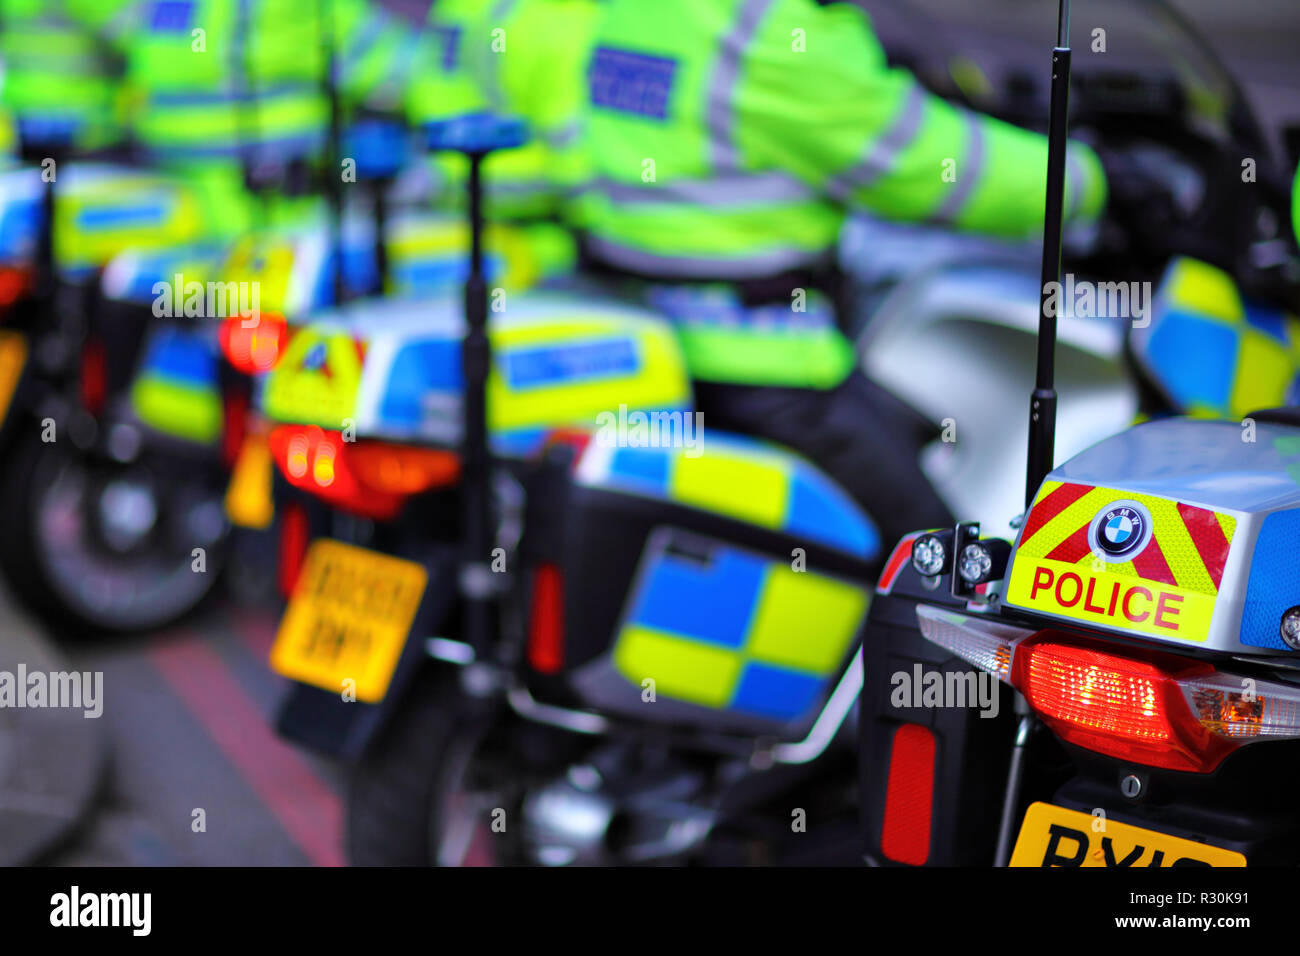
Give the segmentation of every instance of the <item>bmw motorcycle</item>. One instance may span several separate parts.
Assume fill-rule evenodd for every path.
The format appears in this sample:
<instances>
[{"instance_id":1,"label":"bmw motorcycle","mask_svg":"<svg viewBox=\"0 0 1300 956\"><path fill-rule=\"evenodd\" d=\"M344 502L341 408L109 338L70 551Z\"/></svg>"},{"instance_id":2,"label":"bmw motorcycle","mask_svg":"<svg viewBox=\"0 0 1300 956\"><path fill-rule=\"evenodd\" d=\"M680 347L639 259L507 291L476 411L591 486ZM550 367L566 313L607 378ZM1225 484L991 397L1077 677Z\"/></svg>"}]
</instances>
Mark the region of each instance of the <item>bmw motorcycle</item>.
<instances>
[{"instance_id":1,"label":"bmw motorcycle","mask_svg":"<svg viewBox=\"0 0 1300 956\"><path fill-rule=\"evenodd\" d=\"M1294 362L1280 359L1297 327L1296 317L1242 288L1250 276L1183 259L1170 266L1150 322L1133 336L1151 388L1212 420L1170 416L1115 434L1055 466L1051 432L1053 324L1043 309L1039 374L1031 402L1026 507L1013 540L983 534L978 522L916 532L897 544L877 585L864 640L859 746L865 858L874 865L1159 866L1295 865L1299 820L1283 795L1290 780L1300 686L1291 656L1300 645L1300 620L1289 531L1300 517L1300 491L1294 461L1300 452ZM1059 237L1049 217L1042 262L1045 277L1059 265ZM1064 144L1065 115L1053 102L1054 153ZM1053 56L1069 77L1068 35L1061 33ZM1275 361L1246 362L1271 344ZM1290 405L1251 411L1251 401ZM1277 205L1251 211L1286 216Z\"/></svg>"},{"instance_id":2,"label":"bmw motorcycle","mask_svg":"<svg viewBox=\"0 0 1300 956\"><path fill-rule=\"evenodd\" d=\"M8 295L0 341L0 440L5 466L2 483L8 510L0 528L0 560L18 596L45 616L92 625L92 615L78 613L86 604L113 599L101 590L105 582L84 580L61 549L78 539L68 524L77 517L67 512L63 462L77 459L91 444L109 442L120 452L128 447L130 435L102 429L98 418L114 388L115 368L110 355L125 345L120 336L94 334L98 277L106 262L129 246L157 250L194 241L199 231L195 200L184 187L146 170L106 162L71 161L56 131L23 129L26 164L3 173L2 210ZM101 504L93 524L93 539L106 553L124 557L130 548L121 545L144 516L143 504L126 483L109 479L100 483ZM155 562L145 569L152 584L145 598L163 606L192 590L193 581L168 576ZM125 627L134 623L129 609L121 608ZM66 590L61 600L54 582L61 580ZM195 544L209 540L205 535L194 534ZM155 612L138 602L146 617Z\"/></svg>"},{"instance_id":3,"label":"bmw motorcycle","mask_svg":"<svg viewBox=\"0 0 1300 956\"><path fill-rule=\"evenodd\" d=\"M472 430L461 344L467 329L457 302L355 303L294 331L261 393L280 483L310 494L281 526L281 572L291 597L271 663L296 683L278 721L285 735L358 762L349 804L349 847L354 862L452 863L486 859L533 863L848 859L842 840L855 801L843 765L861 673L854 662L869 589L883 558L872 524L815 465L774 447L711 431L699 448L637 444L656 421L687 433L690 391L660 317L588 289L519 296L491 318L487 432L494 455L490 560L467 570L462 540L468 504L462 444ZM878 298L861 335L892 360L940 340L956 359L964 324L997 326L1009 342L1005 353L986 349L991 369L1027 365L1038 283L1019 250L950 242L928 259L897 262L893 275L862 277ZM1126 340L1112 316L1066 315L1061 337L1091 361L1074 363L1079 378L1122 364ZM1088 444L1104 426L1081 411L1108 394L1113 433L1139 409L1139 388L1114 371L1063 421L1062 442ZM1115 79L1089 101L1096 120L1141 127ZM939 458L931 466L956 501L967 474ZM488 602L493 637L477 640L472 598ZM985 503L986 512L1008 524L1015 510ZM960 415L977 434L992 437L999 429ZM811 818L824 845L795 825ZM971 393L943 391L949 410ZM920 333L900 328L906 314Z\"/></svg>"},{"instance_id":4,"label":"bmw motorcycle","mask_svg":"<svg viewBox=\"0 0 1300 956\"><path fill-rule=\"evenodd\" d=\"M10 173L14 188L4 192L7 236L18 263L34 258L41 235L57 228L63 242L57 271L52 253L44 270L60 276L56 306L53 296L26 295L16 328L0 344L22 358L8 364L15 376L15 399L3 436L8 447L5 489L13 510L0 529L0 562L22 599L55 626L80 632L131 632L158 628L188 613L213 589L234 547L239 568L259 552L259 535L271 523L270 460L265 453L265 437L250 414L251 375L263 370L288 321L319 310L340 299L370 293L429 294L454 281L463 266L465 227L459 218L426 211L428 186L412 180L404 127L382 117L363 116L347 128L342 148L356 163L357 195L343 205L337 235L324 204L286 227L265 228L232 242L205 241L184 183L125 166L76 166L59 184L57 212L46 229L42 212L56 208L53 191L43 205L38 170ZM536 273L568 267L549 235L538 238L502 229L492 237L491 273L512 288L535 280ZM262 163L248 177L253 195L271 192L308 202L316 190L302 169Z\"/></svg>"}]
</instances>

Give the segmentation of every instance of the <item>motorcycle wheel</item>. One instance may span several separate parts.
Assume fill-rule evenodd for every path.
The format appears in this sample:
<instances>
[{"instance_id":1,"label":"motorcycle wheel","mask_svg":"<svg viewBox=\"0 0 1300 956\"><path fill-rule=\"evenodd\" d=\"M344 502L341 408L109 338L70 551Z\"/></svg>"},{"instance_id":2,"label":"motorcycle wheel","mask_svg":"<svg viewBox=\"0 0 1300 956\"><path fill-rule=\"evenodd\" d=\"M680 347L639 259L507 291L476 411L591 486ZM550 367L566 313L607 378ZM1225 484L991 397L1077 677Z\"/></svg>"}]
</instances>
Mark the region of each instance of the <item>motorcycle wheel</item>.
<instances>
[{"instance_id":1,"label":"motorcycle wheel","mask_svg":"<svg viewBox=\"0 0 1300 956\"><path fill-rule=\"evenodd\" d=\"M195 608L210 591L221 570L226 538L224 516L212 513L222 500L202 491L203 481L172 478L168 490L192 495L186 506L171 509L158 505L163 482L149 478L147 469L97 464L57 442L47 443L28 435L11 450L3 482L3 503L8 513L0 526L0 563L19 597L45 622L66 633L128 633L167 627ZM194 570L193 544L204 543L204 571ZM193 534L172 534L180 519L199 526Z\"/></svg>"},{"instance_id":2,"label":"motorcycle wheel","mask_svg":"<svg viewBox=\"0 0 1300 956\"><path fill-rule=\"evenodd\" d=\"M482 710L461 693L456 674L438 669L421 676L387 726L353 770L346 807L346 841L349 863L358 866L430 866L507 865L519 861L511 828L502 833L492 833L493 818L497 810L510 814L518 799L517 786L510 781L508 767L485 755L486 744L499 728L495 716Z\"/></svg>"}]
</instances>

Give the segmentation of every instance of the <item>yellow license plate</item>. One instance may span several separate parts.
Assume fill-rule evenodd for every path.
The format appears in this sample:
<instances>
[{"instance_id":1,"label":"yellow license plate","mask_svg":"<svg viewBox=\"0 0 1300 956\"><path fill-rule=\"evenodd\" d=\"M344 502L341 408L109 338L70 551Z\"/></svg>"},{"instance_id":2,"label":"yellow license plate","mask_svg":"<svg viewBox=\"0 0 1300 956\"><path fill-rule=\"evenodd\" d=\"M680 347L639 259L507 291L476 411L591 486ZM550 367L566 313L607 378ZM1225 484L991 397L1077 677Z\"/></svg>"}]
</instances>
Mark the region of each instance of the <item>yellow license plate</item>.
<instances>
[{"instance_id":1,"label":"yellow license plate","mask_svg":"<svg viewBox=\"0 0 1300 956\"><path fill-rule=\"evenodd\" d=\"M1057 866L1114 867L1170 867L1176 865L1207 865L1219 867L1245 867L1248 861L1240 853L1049 804L1036 802L1027 809L1009 865L1023 867Z\"/></svg>"},{"instance_id":2,"label":"yellow license plate","mask_svg":"<svg viewBox=\"0 0 1300 956\"><path fill-rule=\"evenodd\" d=\"M427 584L427 571L422 565L328 539L313 541L270 654L271 668L286 677L344 695L353 690L357 700L373 703L384 697Z\"/></svg>"},{"instance_id":3,"label":"yellow license plate","mask_svg":"<svg viewBox=\"0 0 1300 956\"><path fill-rule=\"evenodd\" d=\"M0 330L0 423L4 422L11 401L25 364L27 353L26 338L20 333L7 330Z\"/></svg>"}]
</instances>

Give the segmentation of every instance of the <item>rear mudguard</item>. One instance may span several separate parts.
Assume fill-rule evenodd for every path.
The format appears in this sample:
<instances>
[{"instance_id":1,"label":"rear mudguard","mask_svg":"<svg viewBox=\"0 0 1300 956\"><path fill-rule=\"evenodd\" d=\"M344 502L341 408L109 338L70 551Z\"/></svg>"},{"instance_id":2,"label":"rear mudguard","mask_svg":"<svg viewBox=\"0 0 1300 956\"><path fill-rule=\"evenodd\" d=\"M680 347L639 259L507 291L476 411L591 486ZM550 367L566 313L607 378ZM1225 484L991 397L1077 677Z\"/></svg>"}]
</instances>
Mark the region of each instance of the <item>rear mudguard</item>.
<instances>
[{"instance_id":1,"label":"rear mudguard","mask_svg":"<svg viewBox=\"0 0 1300 956\"><path fill-rule=\"evenodd\" d=\"M429 664L425 642L428 636L447 633L457 614L459 602L457 579L460 562L457 550L445 545L421 555L403 554L408 559L420 560L429 572L428 583L387 692L382 701L375 704L344 700L340 694L293 681L280 704L275 723L278 733L288 739L325 754L352 762L358 760L400 707L405 697L417 685L416 676Z\"/></svg>"}]
</instances>

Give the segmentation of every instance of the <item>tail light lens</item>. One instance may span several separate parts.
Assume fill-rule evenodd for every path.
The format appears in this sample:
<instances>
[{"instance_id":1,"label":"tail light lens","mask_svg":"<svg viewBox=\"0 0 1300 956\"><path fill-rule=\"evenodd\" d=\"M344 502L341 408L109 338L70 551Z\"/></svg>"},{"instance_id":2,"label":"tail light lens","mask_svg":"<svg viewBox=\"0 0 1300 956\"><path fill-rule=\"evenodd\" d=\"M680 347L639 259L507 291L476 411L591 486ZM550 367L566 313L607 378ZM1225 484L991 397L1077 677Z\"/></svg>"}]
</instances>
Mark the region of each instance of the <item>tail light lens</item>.
<instances>
[{"instance_id":1,"label":"tail light lens","mask_svg":"<svg viewBox=\"0 0 1300 956\"><path fill-rule=\"evenodd\" d=\"M262 313L255 318L232 316L224 320L220 329L220 343L224 355L236 370L249 375L266 372L273 368L286 347L290 334L287 323L282 316L272 313Z\"/></svg>"},{"instance_id":2,"label":"tail light lens","mask_svg":"<svg viewBox=\"0 0 1300 956\"><path fill-rule=\"evenodd\" d=\"M1215 673L1211 666L1167 657L1164 665L1061 641L1032 639L1018 650L1010 682L1024 694L1031 707L1061 739L1085 748L1146 765L1199 772L1211 771L1237 744L1212 733L1188 710L1180 679Z\"/></svg>"},{"instance_id":3,"label":"tail light lens","mask_svg":"<svg viewBox=\"0 0 1300 956\"><path fill-rule=\"evenodd\" d=\"M316 426L281 426L272 430L269 441L273 457L288 482L340 508L380 520L393 519L409 496L454 482L459 474L459 458L451 452L370 441L345 442L340 432L327 431Z\"/></svg>"},{"instance_id":4,"label":"tail light lens","mask_svg":"<svg viewBox=\"0 0 1300 956\"><path fill-rule=\"evenodd\" d=\"M1093 751L1148 766L1203 773L1212 772L1236 747L1260 739L1300 738L1300 688L1219 671L1210 664L1161 652L1126 647L1120 653L1110 645L1055 631L1030 632L923 605L917 610L923 636L1021 691L1034 711L1061 739Z\"/></svg>"},{"instance_id":5,"label":"tail light lens","mask_svg":"<svg viewBox=\"0 0 1300 956\"><path fill-rule=\"evenodd\" d=\"M564 613L563 578L558 566L550 563L541 563L534 572L529 638L527 649L530 665L540 673L551 674L559 672L563 666Z\"/></svg>"},{"instance_id":6,"label":"tail light lens","mask_svg":"<svg viewBox=\"0 0 1300 956\"><path fill-rule=\"evenodd\" d=\"M454 483L459 474L459 457L451 452L374 442L357 442L348 449L349 464L362 484L391 494L406 495L416 494L432 488Z\"/></svg>"}]
</instances>

